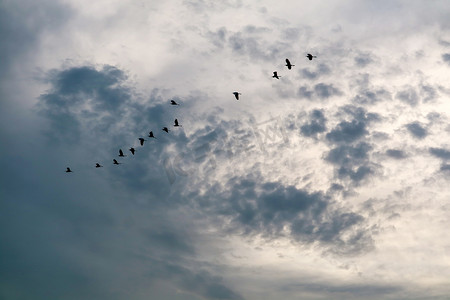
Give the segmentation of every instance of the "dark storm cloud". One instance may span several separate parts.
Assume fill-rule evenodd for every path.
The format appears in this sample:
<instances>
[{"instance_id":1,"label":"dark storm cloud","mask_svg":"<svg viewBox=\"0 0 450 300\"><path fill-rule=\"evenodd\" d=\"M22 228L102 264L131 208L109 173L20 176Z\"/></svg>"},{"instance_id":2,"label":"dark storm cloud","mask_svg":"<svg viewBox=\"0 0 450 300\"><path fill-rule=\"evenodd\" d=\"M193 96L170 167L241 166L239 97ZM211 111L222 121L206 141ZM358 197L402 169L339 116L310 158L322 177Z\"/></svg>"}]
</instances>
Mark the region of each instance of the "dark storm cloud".
<instances>
[{"instance_id":1,"label":"dark storm cloud","mask_svg":"<svg viewBox=\"0 0 450 300\"><path fill-rule=\"evenodd\" d=\"M406 125L406 126L409 132L415 137L419 139L421 139L425 138L428 134L427 130L421 124L417 122L413 122Z\"/></svg>"},{"instance_id":2,"label":"dark storm cloud","mask_svg":"<svg viewBox=\"0 0 450 300\"><path fill-rule=\"evenodd\" d=\"M351 212L347 212L333 206L333 201L322 193L298 189L292 186L285 186L277 182L261 182L261 180L249 177L245 179L239 178L233 178L228 181L225 189L215 189L215 196L210 201L198 200L204 203L209 203L207 210L230 221L224 223L231 232L247 235L260 235L266 238L275 238L280 235L287 235L298 242L306 244L319 243L325 252L344 255L361 253L372 249L371 231L366 229L364 219L361 215ZM285 228L290 228L286 233Z\"/></svg>"},{"instance_id":3,"label":"dark storm cloud","mask_svg":"<svg viewBox=\"0 0 450 300\"><path fill-rule=\"evenodd\" d=\"M326 130L326 119L324 114L322 110L313 110L310 114L310 122L301 126L300 130L303 135L310 137L315 136L319 133L325 132Z\"/></svg>"},{"instance_id":4,"label":"dark storm cloud","mask_svg":"<svg viewBox=\"0 0 450 300\"><path fill-rule=\"evenodd\" d=\"M413 87L409 86L408 86L403 88L403 90L396 93L396 98L407 104L408 104L411 106L415 106L417 105L419 101L419 97L416 90Z\"/></svg>"},{"instance_id":5,"label":"dark storm cloud","mask_svg":"<svg viewBox=\"0 0 450 300\"><path fill-rule=\"evenodd\" d=\"M99 126L108 127L112 125L115 119L123 113L120 107L129 101L131 92L128 88L122 85L126 77L122 71L112 66L105 66L100 70L87 66L75 67L65 70L52 70L48 79L52 87L49 92L40 96L38 106L38 111L50 121L50 128L47 132L50 138L53 140L63 141L67 143L74 143L80 140L80 135L82 123L92 120Z\"/></svg>"},{"instance_id":6,"label":"dark storm cloud","mask_svg":"<svg viewBox=\"0 0 450 300\"><path fill-rule=\"evenodd\" d=\"M407 157L407 155L403 150L393 149L389 149L386 151L386 155L392 158L397 159L403 159Z\"/></svg>"}]
</instances>

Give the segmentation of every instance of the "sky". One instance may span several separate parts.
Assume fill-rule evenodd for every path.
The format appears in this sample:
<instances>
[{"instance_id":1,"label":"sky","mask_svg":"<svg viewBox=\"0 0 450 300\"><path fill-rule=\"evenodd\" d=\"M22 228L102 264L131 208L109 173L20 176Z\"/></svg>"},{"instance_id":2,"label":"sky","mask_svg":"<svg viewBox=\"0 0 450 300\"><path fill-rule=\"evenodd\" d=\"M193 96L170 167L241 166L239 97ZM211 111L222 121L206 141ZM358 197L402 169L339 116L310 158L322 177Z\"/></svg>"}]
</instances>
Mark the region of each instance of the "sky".
<instances>
[{"instance_id":1,"label":"sky","mask_svg":"<svg viewBox=\"0 0 450 300\"><path fill-rule=\"evenodd\" d=\"M0 7L0 299L262 300L283 299L448 299L450 295L450 241L447 237L450 224L450 83L450 7L447 1L361 1L172 0L164 1L110 0L1 0ZM289 71L284 64L287 57L294 66ZM127 156L119 159L118 150L122 148ZM147 138L143 146L139 145L138 137ZM305 56L309 53L318 56L310 61ZM151 130L157 139L146 137ZM271 78L275 70L281 78ZM173 127L176 118L182 126ZM234 91L242 93L236 101ZM136 148L135 156L127 149ZM179 105L169 105L173 98Z\"/></svg>"}]
</instances>

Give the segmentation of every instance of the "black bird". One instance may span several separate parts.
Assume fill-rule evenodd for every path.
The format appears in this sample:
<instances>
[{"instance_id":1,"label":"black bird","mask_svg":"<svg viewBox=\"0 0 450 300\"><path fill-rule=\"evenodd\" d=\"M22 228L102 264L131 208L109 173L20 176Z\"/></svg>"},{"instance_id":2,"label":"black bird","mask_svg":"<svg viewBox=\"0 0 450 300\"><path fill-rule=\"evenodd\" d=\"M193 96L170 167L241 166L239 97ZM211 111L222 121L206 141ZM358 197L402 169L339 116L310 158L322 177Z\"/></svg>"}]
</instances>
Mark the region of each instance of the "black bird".
<instances>
[{"instance_id":1,"label":"black bird","mask_svg":"<svg viewBox=\"0 0 450 300\"><path fill-rule=\"evenodd\" d=\"M183 125L179 125L178 121L176 118L174 121L174 127L180 127Z\"/></svg>"},{"instance_id":2,"label":"black bird","mask_svg":"<svg viewBox=\"0 0 450 300\"><path fill-rule=\"evenodd\" d=\"M233 92L234 96L235 96L236 100L239 100L239 95L242 93L237 92Z\"/></svg>"},{"instance_id":3,"label":"black bird","mask_svg":"<svg viewBox=\"0 0 450 300\"><path fill-rule=\"evenodd\" d=\"M156 138L153 133L154 132L150 131L148 137L153 138L155 138L156 140Z\"/></svg>"},{"instance_id":4,"label":"black bird","mask_svg":"<svg viewBox=\"0 0 450 300\"><path fill-rule=\"evenodd\" d=\"M313 55L308 53L306 56L306 58L307 56L309 60L313 60L312 59L317 57L318 56L313 56Z\"/></svg>"},{"instance_id":5,"label":"black bird","mask_svg":"<svg viewBox=\"0 0 450 300\"><path fill-rule=\"evenodd\" d=\"M289 59L284 60L286 61L286 65L289 70L293 67L291 66L295 66L296 65L292 65L289 60Z\"/></svg>"},{"instance_id":6,"label":"black bird","mask_svg":"<svg viewBox=\"0 0 450 300\"><path fill-rule=\"evenodd\" d=\"M142 147L144 145L144 141L147 141L143 138L139 138L140 144Z\"/></svg>"},{"instance_id":7,"label":"black bird","mask_svg":"<svg viewBox=\"0 0 450 300\"><path fill-rule=\"evenodd\" d=\"M173 100L169 100L171 101L171 105L180 105L178 103Z\"/></svg>"},{"instance_id":8,"label":"black bird","mask_svg":"<svg viewBox=\"0 0 450 300\"><path fill-rule=\"evenodd\" d=\"M275 71L274 70L273 75L272 77L278 79L280 79L278 78L282 76L278 76L277 71Z\"/></svg>"},{"instance_id":9,"label":"black bird","mask_svg":"<svg viewBox=\"0 0 450 300\"><path fill-rule=\"evenodd\" d=\"M122 149L119 149L119 157L124 157L127 155L124 155Z\"/></svg>"},{"instance_id":10,"label":"black bird","mask_svg":"<svg viewBox=\"0 0 450 300\"><path fill-rule=\"evenodd\" d=\"M67 173L70 172L74 172L68 167L67 167L65 172Z\"/></svg>"},{"instance_id":11,"label":"black bird","mask_svg":"<svg viewBox=\"0 0 450 300\"><path fill-rule=\"evenodd\" d=\"M98 163L97 162L95 167L97 168L104 167Z\"/></svg>"},{"instance_id":12,"label":"black bird","mask_svg":"<svg viewBox=\"0 0 450 300\"><path fill-rule=\"evenodd\" d=\"M113 159L113 164L117 165L122 164L120 163L115 159Z\"/></svg>"},{"instance_id":13,"label":"black bird","mask_svg":"<svg viewBox=\"0 0 450 300\"><path fill-rule=\"evenodd\" d=\"M131 155L134 155L136 150L132 147L128 150L133 154Z\"/></svg>"},{"instance_id":14,"label":"black bird","mask_svg":"<svg viewBox=\"0 0 450 300\"><path fill-rule=\"evenodd\" d=\"M162 130L168 133L169 131L170 130L166 127L165 128L164 126Z\"/></svg>"}]
</instances>

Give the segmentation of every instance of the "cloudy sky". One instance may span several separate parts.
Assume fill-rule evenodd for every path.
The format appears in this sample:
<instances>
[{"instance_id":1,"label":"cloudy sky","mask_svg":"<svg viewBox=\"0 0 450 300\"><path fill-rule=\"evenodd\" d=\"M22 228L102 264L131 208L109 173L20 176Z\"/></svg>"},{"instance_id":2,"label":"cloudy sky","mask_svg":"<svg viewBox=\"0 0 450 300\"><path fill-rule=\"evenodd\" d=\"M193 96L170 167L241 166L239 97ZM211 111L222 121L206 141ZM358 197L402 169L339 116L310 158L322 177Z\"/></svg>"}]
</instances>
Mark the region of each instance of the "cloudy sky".
<instances>
[{"instance_id":1,"label":"cloudy sky","mask_svg":"<svg viewBox=\"0 0 450 300\"><path fill-rule=\"evenodd\" d=\"M0 3L0 299L165 299L169 300L376 299L448 299L450 292L450 189L450 7L447 1L322 1L96 0L5 0ZM157 136L140 146L137 140L151 131ZM285 66L286 57L295 65L290 71ZM310 61L305 57L308 52L318 57ZM119 159L118 150L122 148L127 156ZM174 98L180 105L171 107L169 100ZM172 127L176 117L183 127ZM127 150L133 146L138 150L134 156ZM236 102L233 91L242 93ZM270 77L277 70L280 80ZM165 125L171 130L168 134L161 130ZM113 157L122 164L113 166ZM74 173L64 173L69 166Z\"/></svg>"}]
</instances>

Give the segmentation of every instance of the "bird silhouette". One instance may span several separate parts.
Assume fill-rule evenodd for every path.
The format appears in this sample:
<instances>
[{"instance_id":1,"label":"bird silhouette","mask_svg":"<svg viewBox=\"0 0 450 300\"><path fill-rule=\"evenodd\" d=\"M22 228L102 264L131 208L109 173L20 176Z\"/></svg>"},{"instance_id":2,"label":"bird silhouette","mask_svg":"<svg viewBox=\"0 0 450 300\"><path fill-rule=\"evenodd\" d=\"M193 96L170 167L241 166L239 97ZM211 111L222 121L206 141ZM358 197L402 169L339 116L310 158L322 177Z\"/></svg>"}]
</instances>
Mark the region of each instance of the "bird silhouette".
<instances>
[{"instance_id":1,"label":"bird silhouette","mask_svg":"<svg viewBox=\"0 0 450 300\"><path fill-rule=\"evenodd\" d=\"M173 100L169 100L171 101L171 105L180 105L178 103Z\"/></svg>"},{"instance_id":2,"label":"bird silhouette","mask_svg":"<svg viewBox=\"0 0 450 300\"><path fill-rule=\"evenodd\" d=\"M133 154L131 155L134 155L136 150L132 147L128 150Z\"/></svg>"},{"instance_id":3,"label":"bird silhouette","mask_svg":"<svg viewBox=\"0 0 450 300\"><path fill-rule=\"evenodd\" d=\"M179 125L178 121L176 118L174 121L174 127L182 127L182 125Z\"/></svg>"},{"instance_id":4,"label":"bird silhouette","mask_svg":"<svg viewBox=\"0 0 450 300\"><path fill-rule=\"evenodd\" d=\"M143 138L139 138L140 144L142 147L144 145L144 141L147 141Z\"/></svg>"},{"instance_id":5,"label":"bird silhouette","mask_svg":"<svg viewBox=\"0 0 450 300\"><path fill-rule=\"evenodd\" d=\"M97 168L104 167L98 163L97 162L95 167Z\"/></svg>"},{"instance_id":6,"label":"bird silhouette","mask_svg":"<svg viewBox=\"0 0 450 300\"><path fill-rule=\"evenodd\" d=\"M122 164L120 163L115 159L113 159L113 164L117 165Z\"/></svg>"},{"instance_id":7,"label":"bird silhouette","mask_svg":"<svg viewBox=\"0 0 450 300\"><path fill-rule=\"evenodd\" d=\"M275 71L274 70L273 75L272 77L278 79L280 79L278 78L282 76L278 76L277 71Z\"/></svg>"},{"instance_id":8,"label":"bird silhouette","mask_svg":"<svg viewBox=\"0 0 450 300\"><path fill-rule=\"evenodd\" d=\"M119 157L124 157L127 155L124 155L122 149L119 149Z\"/></svg>"},{"instance_id":9,"label":"bird silhouette","mask_svg":"<svg viewBox=\"0 0 450 300\"><path fill-rule=\"evenodd\" d=\"M150 131L148 137L153 138L155 138L156 140L156 138L153 133L154 132Z\"/></svg>"},{"instance_id":10,"label":"bird silhouette","mask_svg":"<svg viewBox=\"0 0 450 300\"><path fill-rule=\"evenodd\" d=\"M162 130L168 133L169 131L170 130L166 127L165 128L164 126Z\"/></svg>"},{"instance_id":11,"label":"bird silhouette","mask_svg":"<svg viewBox=\"0 0 450 300\"><path fill-rule=\"evenodd\" d=\"M65 172L67 173L72 172L74 172L68 167L67 167Z\"/></svg>"},{"instance_id":12,"label":"bird silhouette","mask_svg":"<svg viewBox=\"0 0 450 300\"><path fill-rule=\"evenodd\" d=\"M237 92L233 92L234 96L235 96L236 100L239 100L239 95L242 93Z\"/></svg>"},{"instance_id":13,"label":"bird silhouette","mask_svg":"<svg viewBox=\"0 0 450 300\"><path fill-rule=\"evenodd\" d=\"M291 66L296 66L292 64L291 64L289 60L290 59L288 59L286 58L285 62L286 60L286 65L289 70L293 67Z\"/></svg>"},{"instance_id":14,"label":"bird silhouette","mask_svg":"<svg viewBox=\"0 0 450 300\"><path fill-rule=\"evenodd\" d=\"M313 56L313 55L308 53L306 56L306 58L307 56L309 60L313 60L312 59L317 57L318 56Z\"/></svg>"}]
</instances>

